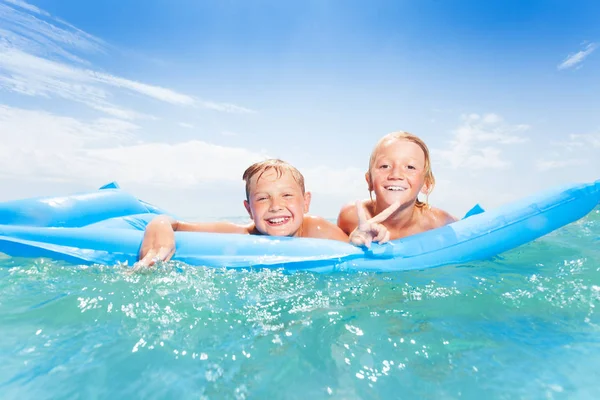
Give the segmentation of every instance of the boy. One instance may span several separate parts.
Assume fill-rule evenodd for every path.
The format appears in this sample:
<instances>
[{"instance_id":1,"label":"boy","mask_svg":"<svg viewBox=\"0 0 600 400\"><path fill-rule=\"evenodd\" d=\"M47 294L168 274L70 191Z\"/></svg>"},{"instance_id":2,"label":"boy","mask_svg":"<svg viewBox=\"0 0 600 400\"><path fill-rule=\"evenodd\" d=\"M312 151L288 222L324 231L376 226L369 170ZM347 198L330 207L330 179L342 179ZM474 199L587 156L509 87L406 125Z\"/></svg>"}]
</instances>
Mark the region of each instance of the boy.
<instances>
[{"instance_id":1,"label":"boy","mask_svg":"<svg viewBox=\"0 0 600 400\"><path fill-rule=\"evenodd\" d=\"M349 242L349 237L336 225L321 217L304 215L309 209L311 194L305 191L304 178L295 167L279 159L269 159L252 165L242 174L246 185L246 199L244 205L252 221L246 225L235 224L230 222L194 223L173 220L163 215L156 217L147 225L139 256L140 260L137 268L153 265L156 261L168 261L175 253L175 238L174 231L186 231L284 236L331 239ZM382 237L375 232L367 234L378 237L372 240L383 242Z\"/></svg>"}]
</instances>

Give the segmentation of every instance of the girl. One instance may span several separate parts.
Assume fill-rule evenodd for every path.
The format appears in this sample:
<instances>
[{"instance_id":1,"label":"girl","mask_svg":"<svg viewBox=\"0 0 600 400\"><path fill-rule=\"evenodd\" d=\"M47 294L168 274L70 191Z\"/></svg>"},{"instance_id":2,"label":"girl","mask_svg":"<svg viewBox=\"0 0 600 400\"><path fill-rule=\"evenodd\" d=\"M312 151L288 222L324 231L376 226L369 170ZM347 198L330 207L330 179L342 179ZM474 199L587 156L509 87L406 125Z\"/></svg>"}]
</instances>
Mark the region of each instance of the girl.
<instances>
[{"instance_id":1,"label":"girl","mask_svg":"<svg viewBox=\"0 0 600 400\"><path fill-rule=\"evenodd\" d=\"M391 133L381 138L376 145L370 157L369 168L365 175L370 195L370 199L343 206L338 216L337 224L349 237L353 244L369 247L373 237L389 237L390 241L440 227L458 220L445 211L428 206L427 201L435 183L431 168L429 151L425 143L418 137L410 133L401 131ZM418 199L419 193L425 195L425 202ZM385 214L386 218L376 218Z\"/></svg>"}]
</instances>

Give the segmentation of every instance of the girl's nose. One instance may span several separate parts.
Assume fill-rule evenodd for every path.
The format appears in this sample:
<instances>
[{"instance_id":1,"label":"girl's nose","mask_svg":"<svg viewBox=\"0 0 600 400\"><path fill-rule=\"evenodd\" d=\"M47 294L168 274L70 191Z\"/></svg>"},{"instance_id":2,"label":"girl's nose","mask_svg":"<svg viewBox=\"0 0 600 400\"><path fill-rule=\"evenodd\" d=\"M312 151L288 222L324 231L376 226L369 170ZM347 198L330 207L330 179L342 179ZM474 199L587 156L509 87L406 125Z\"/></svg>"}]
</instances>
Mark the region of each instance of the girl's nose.
<instances>
[{"instance_id":1,"label":"girl's nose","mask_svg":"<svg viewBox=\"0 0 600 400\"><path fill-rule=\"evenodd\" d=\"M397 166L390 169L388 177L388 179L403 179L404 177L404 172L402 168L403 167Z\"/></svg>"}]
</instances>

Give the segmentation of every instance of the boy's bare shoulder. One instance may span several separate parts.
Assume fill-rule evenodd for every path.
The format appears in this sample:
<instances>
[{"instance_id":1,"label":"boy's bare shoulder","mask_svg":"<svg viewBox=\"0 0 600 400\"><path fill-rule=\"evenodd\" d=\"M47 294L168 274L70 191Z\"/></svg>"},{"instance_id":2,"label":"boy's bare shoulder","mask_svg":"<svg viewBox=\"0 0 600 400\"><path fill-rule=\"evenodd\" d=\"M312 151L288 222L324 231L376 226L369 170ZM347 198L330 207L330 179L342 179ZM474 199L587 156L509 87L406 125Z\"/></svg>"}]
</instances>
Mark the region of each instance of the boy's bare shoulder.
<instances>
[{"instance_id":1,"label":"boy's bare shoulder","mask_svg":"<svg viewBox=\"0 0 600 400\"><path fill-rule=\"evenodd\" d=\"M306 215L304 216L302 237L319 238L337 240L344 241L348 241L348 235L344 233L340 227L320 216Z\"/></svg>"}]
</instances>

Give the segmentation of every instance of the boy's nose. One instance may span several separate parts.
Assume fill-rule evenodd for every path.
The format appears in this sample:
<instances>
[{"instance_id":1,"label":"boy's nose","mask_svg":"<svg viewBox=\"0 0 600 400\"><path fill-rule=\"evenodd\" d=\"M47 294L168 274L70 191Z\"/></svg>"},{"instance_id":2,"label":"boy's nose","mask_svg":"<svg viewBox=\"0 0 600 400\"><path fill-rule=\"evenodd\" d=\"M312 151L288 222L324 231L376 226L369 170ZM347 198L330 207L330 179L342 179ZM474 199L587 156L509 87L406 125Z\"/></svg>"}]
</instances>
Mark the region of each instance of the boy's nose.
<instances>
[{"instance_id":1,"label":"boy's nose","mask_svg":"<svg viewBox=\"0 0 600 400\"><path fill-rule=\"evenodd\" d=\"M277 199L272 199L270 203L270 211L275 211L280 210L282 209L282 205L280 201Z\"/></svg>"}]
</instances>

